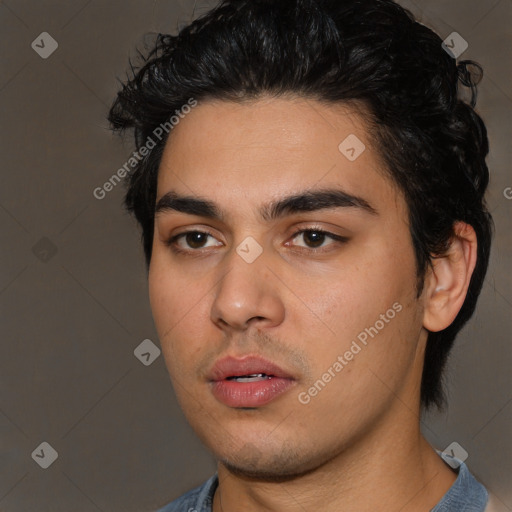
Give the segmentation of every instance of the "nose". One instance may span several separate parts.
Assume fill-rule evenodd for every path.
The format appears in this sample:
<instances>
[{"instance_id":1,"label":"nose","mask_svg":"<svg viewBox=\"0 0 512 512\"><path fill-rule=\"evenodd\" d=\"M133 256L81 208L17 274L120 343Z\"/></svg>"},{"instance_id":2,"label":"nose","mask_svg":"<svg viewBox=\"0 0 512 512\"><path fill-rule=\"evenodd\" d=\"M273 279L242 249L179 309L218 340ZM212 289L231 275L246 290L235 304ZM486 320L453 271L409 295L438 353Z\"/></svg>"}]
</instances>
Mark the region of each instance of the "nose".
<instances>
[{"instance_id":1,"label":"nose","mask_svg":"<svg viewBox=\"0 0 512 512\"><path fill-rule=\"evenodd\" d=\"M215 296L211 310L211 319L216 325L225 330L243 331L252 326L261 328L277 326L283 322L285 314L285 310L278 281L268 267L268 260L264 253L256 260L251 263L247 262L234 251L228 257L227 270L217 284Z\"/></svg>"}]
</instances>

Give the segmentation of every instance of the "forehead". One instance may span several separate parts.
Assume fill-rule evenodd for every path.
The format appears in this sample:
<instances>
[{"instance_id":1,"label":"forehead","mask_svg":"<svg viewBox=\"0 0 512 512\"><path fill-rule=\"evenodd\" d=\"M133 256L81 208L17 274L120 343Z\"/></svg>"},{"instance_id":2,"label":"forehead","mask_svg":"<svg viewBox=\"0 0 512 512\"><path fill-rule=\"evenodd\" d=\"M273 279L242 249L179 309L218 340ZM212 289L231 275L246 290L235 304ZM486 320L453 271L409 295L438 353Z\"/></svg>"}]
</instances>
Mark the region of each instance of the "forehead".
<instances>
[{"instance_id":1,"label":"forehead","mask_svg":"<svg viewBox=\"0 0 512 512\"><path fill-rule=\"evenodd\" d=\"M218 203L238 201L233 206L255 206L259 203L285 195L311 190L338 187L354 195L370 197L380 203L400 200L398 189L390 180L365 122L364 109L355 109L343 104L326 104L316 100L293 97L287 98L264 98L238 103L218 100L201 102L174 127L166 144L159 171L157 198L171 190L186 195L209 196Z\"/></svg>"}]
</instances>

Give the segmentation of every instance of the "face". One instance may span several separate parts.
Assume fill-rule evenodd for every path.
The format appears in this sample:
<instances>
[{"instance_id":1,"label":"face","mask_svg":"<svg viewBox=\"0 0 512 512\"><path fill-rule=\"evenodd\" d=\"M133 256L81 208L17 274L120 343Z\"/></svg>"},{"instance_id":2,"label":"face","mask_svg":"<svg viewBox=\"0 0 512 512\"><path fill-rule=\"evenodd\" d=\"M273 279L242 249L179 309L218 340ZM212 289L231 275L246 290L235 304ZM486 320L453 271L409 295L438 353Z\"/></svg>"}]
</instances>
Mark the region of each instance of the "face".
<instances>
[{"instance_id":1,"label":"face","mask_svg":"<svg viewBox=\"0 0 512 512\"><path fill-rule=\"evenodd\" d=\"M248 475L286 476L313 470L381 428L389 416L397 413L396 402L416 404L424 342L421 299L416 298L416 269L404 198L387 176L361 115L345 106L295 98L264 98L240 104L218 101L200 103L174 128L166 146L159 171L154 242L149 274L150 302L166 362L179 401L190 424L223 465Z\"/></svg>"}]
</instances>

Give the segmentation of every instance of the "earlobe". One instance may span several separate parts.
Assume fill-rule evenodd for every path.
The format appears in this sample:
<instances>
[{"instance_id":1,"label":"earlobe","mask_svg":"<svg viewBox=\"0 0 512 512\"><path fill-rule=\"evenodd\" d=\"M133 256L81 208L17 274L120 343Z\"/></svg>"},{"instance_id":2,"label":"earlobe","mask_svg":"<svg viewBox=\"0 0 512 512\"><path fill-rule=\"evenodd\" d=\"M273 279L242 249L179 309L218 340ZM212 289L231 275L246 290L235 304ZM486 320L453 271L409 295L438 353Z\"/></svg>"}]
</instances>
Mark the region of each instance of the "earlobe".
<instances>
[{"instance_id":1,"label":"earlobe","mask_svg":"<svg viewBox=\"0 0 512 512\"><path fill-rule=\"evenodd\" d=\"M477 239L473 227L461 221L454 224L454 232L448 250L444 255L432 259L432 268L426 277L425 288L425 303L423 325L429 331L436 332L447 328L455 319L465 300L471 277L475 268L477 256Z\"/></svg>"}]
</instances>

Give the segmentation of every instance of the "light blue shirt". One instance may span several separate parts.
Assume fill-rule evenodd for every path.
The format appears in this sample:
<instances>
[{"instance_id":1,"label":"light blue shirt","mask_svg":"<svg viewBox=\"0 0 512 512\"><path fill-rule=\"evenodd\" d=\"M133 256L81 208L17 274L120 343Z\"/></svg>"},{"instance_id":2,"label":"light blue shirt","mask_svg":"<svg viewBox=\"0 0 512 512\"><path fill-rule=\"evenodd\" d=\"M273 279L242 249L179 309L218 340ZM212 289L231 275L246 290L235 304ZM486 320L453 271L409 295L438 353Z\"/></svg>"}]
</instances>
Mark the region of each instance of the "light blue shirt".
<instances>
[{"instance_id":1,"label":"light blue shirt","mask_svg":"<svg viewBox=\"0 0 512 512\"><path fill-rule=\"evenodd\" d=\"M488 494L484 486L477 481L471 474L466 465L457 459L454 459L445 454L440 454L445 461L449 460L455 460L460 464L456 481L441 500L430 512L484 512L488 499ZM189 492L160 509L156 512L212 512L213 497L218 485L218 479L216 473L201 486Z\"/></svg>"}]
</instances>

